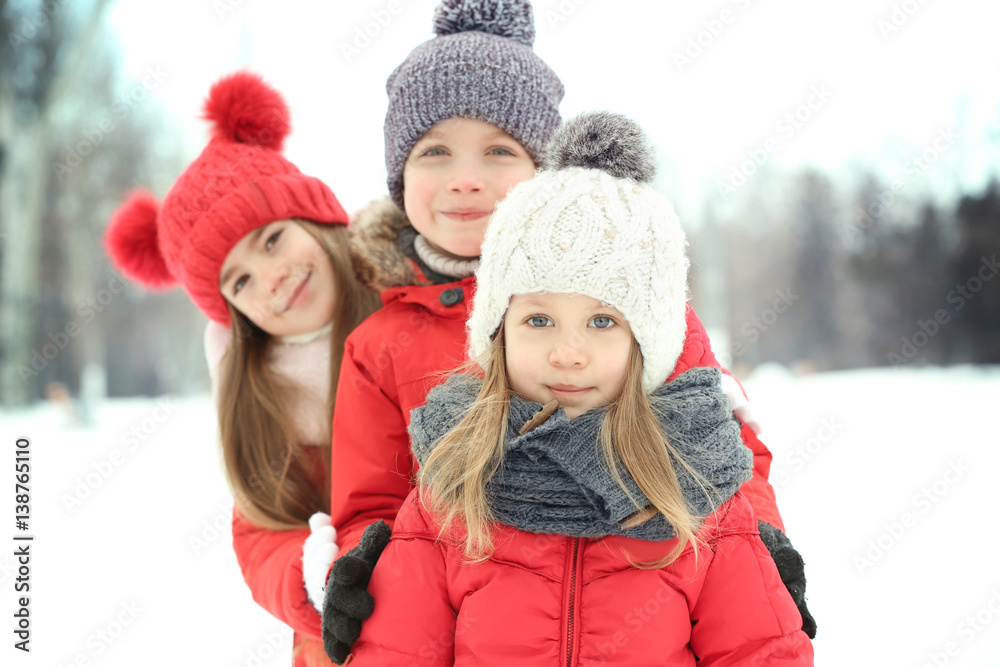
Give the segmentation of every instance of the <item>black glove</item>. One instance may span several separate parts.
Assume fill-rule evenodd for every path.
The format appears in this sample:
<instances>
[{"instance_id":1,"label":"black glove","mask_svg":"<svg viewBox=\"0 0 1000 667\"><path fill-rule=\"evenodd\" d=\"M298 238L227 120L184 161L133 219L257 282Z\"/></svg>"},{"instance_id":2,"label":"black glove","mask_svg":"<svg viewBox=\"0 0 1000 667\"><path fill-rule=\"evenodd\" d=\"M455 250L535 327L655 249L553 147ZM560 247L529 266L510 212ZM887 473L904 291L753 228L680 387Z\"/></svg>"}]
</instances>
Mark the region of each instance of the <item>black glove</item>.
<instances>
[{"instance_id":1,"label":"black glove","mask_svg":"<svg viewBox=\"0 0 1000 667\"><path fill-rule=\"evenodd\" d=\"M816 636L816 622L807 607L805 597L806 581L804 573L804 562L801 556L795 549L785 534L777 528L763 521L758 521L760 536L775 562L781 578L801 614L803 621L802 629L812 640Z\"/></svg>"},{"instance_id":2,"label":"black glove","mask_svg":"<svg viewBox=\"0 0 1000 667\"><path fill-rule=\"evenodd\" d=\"M359 545L334 562L328 577L325 590L322 618L322 635L325 652L335 664L344 664L351 652L351 647L360 635L361 623L373 613L374 601L367 589L373 570L383 550L389 541L391 534L388 524L381 520L369 525L364 531Z\"/></svg>"}]
</instances>

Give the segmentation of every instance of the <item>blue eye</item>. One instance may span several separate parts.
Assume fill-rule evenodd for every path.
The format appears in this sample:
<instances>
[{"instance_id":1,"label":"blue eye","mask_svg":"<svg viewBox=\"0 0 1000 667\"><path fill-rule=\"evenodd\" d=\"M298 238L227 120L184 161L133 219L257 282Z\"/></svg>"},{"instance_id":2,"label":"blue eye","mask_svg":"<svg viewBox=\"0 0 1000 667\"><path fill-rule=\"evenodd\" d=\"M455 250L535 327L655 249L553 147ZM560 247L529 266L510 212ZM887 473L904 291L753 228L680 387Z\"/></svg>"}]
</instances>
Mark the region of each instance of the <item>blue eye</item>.
<instances>
[{"instance_id":1,"label":"blue eye","mask_svg":"<svg viewBox=\"0 0 1000 667\"><path fill-rule=\"evenodd\" d=\"M591 319L591 323L595 328L604 329L612 327L615 323L613 319L607 316L596 316Z\"/></svg>"},{"instance_id":2,"label":"blue eye","mask_svg":"<svg viewBox=\"0 0 1000 667\"><path fill-rule=\"evenodd\" d=\"M534 315L529 317L527 321L532 327L544 327L551 326L552 324L551 320L547 317L543 315Z\"/></svg>"},{"instance_id":3,"label":"blue eye","mask_svg":"<svg viewBox=\"0 0 1000 667\"><path fill-rule=\"evenodd\" d=\"M502 155L513 156L514 152L507 148L503 147L497 147L490 149L489 154L494 155Z\"/></svg>"},{"instance_id":4,"label":"blue eye","mask_svg":"<svg viewBox=\"0 0 1000 667\"><path fill-rule=\"evenodd\" d=\"M425 150L421 155L428 156L437 156L446 155L446 151L440 147L436 147Z\"/></svg>"},{"instance_id":5,"label":"blue eye","mask_svg":"<svg viewBox=\"0 0 1000 667\"><path fill-rule=\"evenodd\" d=\"M265 250L271 250L277 241L283 230L281 228L270 236L269 236L265 243Z\"/></svg>"},{"instance_id":6,"label":"blue eye","mask_svg":"<svg viewBox=\"0 0 1000 667\"><path fill-rule=\"evenodd\" d=\"M244 275L239 278L235 282L233 287L233 291L234 297L242 289L249 278L249 275Z\"/></svg>"}]
</instances>

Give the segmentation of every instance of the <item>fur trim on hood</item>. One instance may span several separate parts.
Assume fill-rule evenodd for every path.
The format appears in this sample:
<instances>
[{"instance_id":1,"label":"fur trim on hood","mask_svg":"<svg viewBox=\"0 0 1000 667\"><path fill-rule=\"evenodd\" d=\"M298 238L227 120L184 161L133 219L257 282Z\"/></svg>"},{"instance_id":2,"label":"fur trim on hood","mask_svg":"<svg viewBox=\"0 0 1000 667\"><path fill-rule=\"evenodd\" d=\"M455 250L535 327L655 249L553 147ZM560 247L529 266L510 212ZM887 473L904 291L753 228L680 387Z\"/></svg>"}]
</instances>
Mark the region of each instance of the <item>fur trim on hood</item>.
<instances>
[{"instance_id":1,"label":"fur trim on hood","mask_svg":"<svg viewBox=\"0 0 1000 667\"><path fill-rule=\"evenodd\" d=\"M406 215L388 196L371 202L357 213L349 226L352 260L357 277L363 283L374 290L381 291L392 287L422 283L412 261L401 250L399 240L401 236L413 236L415 232Z\"/></svg>"}]
</instances>

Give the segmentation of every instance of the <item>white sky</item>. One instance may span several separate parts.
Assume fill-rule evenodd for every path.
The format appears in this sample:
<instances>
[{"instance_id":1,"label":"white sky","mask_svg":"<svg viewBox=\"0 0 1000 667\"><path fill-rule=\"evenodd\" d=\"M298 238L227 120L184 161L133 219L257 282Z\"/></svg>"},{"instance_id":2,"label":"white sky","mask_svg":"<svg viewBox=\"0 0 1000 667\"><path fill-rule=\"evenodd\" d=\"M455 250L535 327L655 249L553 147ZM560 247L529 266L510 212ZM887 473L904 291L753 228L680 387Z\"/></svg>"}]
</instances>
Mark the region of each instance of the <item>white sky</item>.
<instances>
[{"instance_id":1,"label":"white sky","mask_svg":"<svg viewBox=\"0 0 1000 667\"><path fill-rule=\"evenodd\" d=\"M636 0L539 0L535 3L536 51L562 77L567 93L561 108L564 117L590 109L609 109L635 117L654 138L662 160L661 189L695 215L703 198L769 138L775 139L771 165L781 167L811 163L845 176L861 161L876 163L888 180L904 176L904 161L932 146L938 132L965 119L961 138L911 184L948 195L958 181L977 188L1000 161L1000 98L995 85L1000 53L995 46L995 27L1000 21L1000 3L957 0L949 3L911 0L847 0L838 3L783 0L721 0L709 3ZM235 0L180 0L168 4L122 0L108 13L120 36L125 73L139 79L148 66L167 73L153 94L177 117L177 135L192 159L204 145L205 123L195 120L212 81L244 65L261 73L286 96L292 111L293 129L285 154L303 170L326 180L350 211L384 192L383 122L386 77L414 46L432 36L431 19L436 0L357 0L350 2ZM821 89L830 94L794 132L781 120ZM681 69L675 58L700 36L705 48ZM375 35L350 59L343 52L367 25ZM900 27L889 32L894 14ZM714 20L717 37L707 31Z\"/></svg>"}]
</instances>

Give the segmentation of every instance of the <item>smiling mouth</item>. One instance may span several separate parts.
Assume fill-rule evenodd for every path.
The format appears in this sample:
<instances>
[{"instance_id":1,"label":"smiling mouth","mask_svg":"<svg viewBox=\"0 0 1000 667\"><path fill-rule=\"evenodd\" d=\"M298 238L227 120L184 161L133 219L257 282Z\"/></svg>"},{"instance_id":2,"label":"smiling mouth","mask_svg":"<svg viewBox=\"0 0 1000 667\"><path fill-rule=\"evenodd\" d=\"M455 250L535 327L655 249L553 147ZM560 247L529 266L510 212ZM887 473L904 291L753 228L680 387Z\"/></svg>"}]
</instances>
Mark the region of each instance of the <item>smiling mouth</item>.
<instances>
[{"instance_id":1,"label":"smiling mouth","mask_svg":"<svg viewBox=\"0 0 1000 667\"><path fill-rule=\"evenodd\" d=\"M310 272L300 284L296 288L287 302L285 307L282 312L286 312L298 306L302 295L308 282L310 281L312 273Z\"/></svg>"},{"instance_id":2,"label":"smiling mouth","mask_svg":"<svg viewBox=\"0 0 1000 667\"><path fill-rule=\"evenodd\" d=\"M467 209L455 209L457 210L440 211L441 215L453 220L460 221L471 221L490 216L493 212L489 210Z\"/></svg>"}]
</instances>

